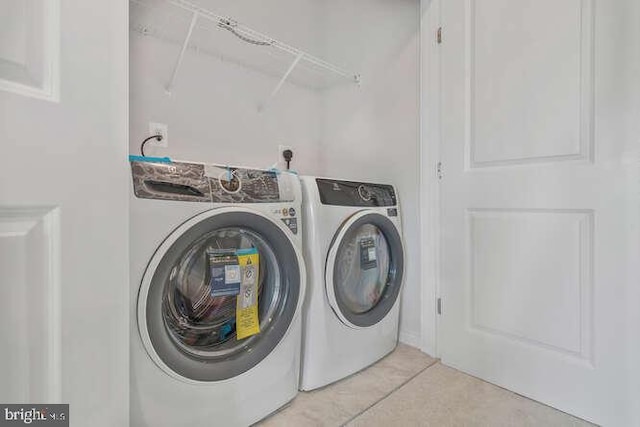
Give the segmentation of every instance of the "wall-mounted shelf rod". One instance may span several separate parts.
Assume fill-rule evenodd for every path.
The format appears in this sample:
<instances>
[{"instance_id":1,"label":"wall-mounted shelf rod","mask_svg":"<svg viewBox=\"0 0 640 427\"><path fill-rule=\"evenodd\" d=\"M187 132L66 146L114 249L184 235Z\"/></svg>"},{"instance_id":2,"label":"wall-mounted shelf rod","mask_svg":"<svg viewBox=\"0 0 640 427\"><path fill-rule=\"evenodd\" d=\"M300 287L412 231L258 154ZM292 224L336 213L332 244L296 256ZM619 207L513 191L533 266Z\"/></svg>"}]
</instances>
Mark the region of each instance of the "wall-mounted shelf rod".
<instances>
[{"instance_id":1,"label":"wall-mounted shelf rod","mask_svg":"<svg viewBox=\"0 0 640 427\"><path fill-rule=\"evenodd\" d=\"M178 71L182 63L185 53L187 49L199 16L198 12L194 12L191 21L189 28L178 57L168 84L165 89L168 95L170 95L172 91Z\"/></svg>"},{"instance_id":2,"label":"wall-mounted shelf rod","mask_svg":"<svg viewBox=\"0 0 640 427\"><path fill-rule=\"evenodd\" d=\"M218 27L229 31L243 40L253 44L272 47L291 54L295 59L272 93L271 98L275 96L295 67L301 60L332 73L343 77L356 83L360 82L359 74L351 72L292 46L263 34L227 17L221 16L186 0L164 0L165 2L193 13L190 26L175 65L169 82L166 88L168 93L171 93L178 72L198 19L207 19L214 22Z\"/></svg>"},{"instance_id":3,"label":"wall-mounted shelf rod","mask_svg":"<svg viewBox=\"0 0 640 427\"><path fill-rule=\"evenodd\" d=\"M275 97L282 87L286 80L300 61L303 55L301 52L294 60L289 67L274 89L270 95L268 100L263 104L258 107L259 112L260 111L264 110L269 102Z\"/></svg>"}]
</instances>

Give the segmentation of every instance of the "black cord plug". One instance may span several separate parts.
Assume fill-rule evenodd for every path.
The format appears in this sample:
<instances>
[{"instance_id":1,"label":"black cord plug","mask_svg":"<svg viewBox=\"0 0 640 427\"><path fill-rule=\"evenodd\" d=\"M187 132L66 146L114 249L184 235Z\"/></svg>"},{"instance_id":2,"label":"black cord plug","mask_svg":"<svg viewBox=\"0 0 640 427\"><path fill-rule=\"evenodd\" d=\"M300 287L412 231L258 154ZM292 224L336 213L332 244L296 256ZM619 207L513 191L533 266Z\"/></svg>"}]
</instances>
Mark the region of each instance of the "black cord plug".
<instances>
[{"instance_id":1,"label":"black cord plug","mask_svg":"<svg viewBox=\"0 0 640 427\"><path fill-rule=\"evenodd\" d=\"M287 170L291 169L290 168L290 163L293 157L293 151L289 149L287 149L282 152L282 154L284 159L285 159L287 166Z\"/></svg>"},{"instance_id":2,"label":"black cord plug","mask_svg":"<svg viewBox=\"0 0 640 427\"><path fill-rule=\"evenodd\" d=\"M147 142L155 138L158 142L162 141L163 137L162 135L153 135L143 140L140 147L141 154L143 157L147 157L146 156L144 152L144 147Z\"/></svg>"}]
</instances>

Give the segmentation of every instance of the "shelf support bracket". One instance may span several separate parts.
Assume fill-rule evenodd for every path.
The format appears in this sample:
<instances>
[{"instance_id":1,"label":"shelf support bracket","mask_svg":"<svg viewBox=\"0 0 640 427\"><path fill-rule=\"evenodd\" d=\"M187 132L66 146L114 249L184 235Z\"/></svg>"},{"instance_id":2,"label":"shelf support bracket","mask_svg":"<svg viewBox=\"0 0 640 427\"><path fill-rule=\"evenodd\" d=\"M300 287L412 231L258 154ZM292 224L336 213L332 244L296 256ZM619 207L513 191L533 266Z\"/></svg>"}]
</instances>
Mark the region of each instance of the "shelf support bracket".
<instances>
[{"instance_id":1,"label":"shelf support bracket","mask_svg":"<svg viewBox=\"0 0 640 427\"><path fill-rule=\"evenodd\" d=\"M199 11L194 11L189 28L178 57L174 66L172 74L168 83L165 89L167 95L171 95L175 82L176 77L179 69L182 63L185 53L187 49L199 16Z\"/></svg>"},{"instance_id":2,"label":"shelf support bracket","mask_svg":"<svg viewBox=\"0 0 640 427\"><path fill-rule=\"evenodd\" d=\"M271 101L279 92L287 79L304 56L304 52L300 51L297 55L285 73L271 93L267 101L258 107L258 111L263 111L266 107Z\"/></svg>"}]
</instances>

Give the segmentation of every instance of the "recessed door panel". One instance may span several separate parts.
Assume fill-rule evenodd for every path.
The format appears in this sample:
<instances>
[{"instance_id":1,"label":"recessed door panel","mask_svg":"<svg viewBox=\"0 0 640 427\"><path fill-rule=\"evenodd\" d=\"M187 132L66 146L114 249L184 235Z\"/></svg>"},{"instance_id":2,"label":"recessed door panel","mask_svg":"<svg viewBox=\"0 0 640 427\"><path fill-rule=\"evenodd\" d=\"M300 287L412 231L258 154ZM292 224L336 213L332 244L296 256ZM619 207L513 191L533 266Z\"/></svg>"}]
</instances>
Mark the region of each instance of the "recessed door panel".
<instances>
[{"instance_id":1,"label":"recessed door panel","mask_svg":"<svg viewBox=\"0 0 640 427\"><path fill-rule=\"evenodd\" d=\"M475 167L582 159L589 158L593 119L592 108L593 87L592 72L593 31L591 22L593 18L591 0L569 0L560 2L551 0L523 1L490 0L468 2L467 21L469 74L468 78L469 94L469 144L470 166Z\"/></svg>"},{"instance_id":2,"label":"recessed door panel","mask_svg":"<svg viewBox=\"0 0 640 427\"><path fill-rule=\"evenodd\" d=\"M470 291L470 327L480 332L497 335L505 339L524 342L530 345L570 355L579 359L590 360L593 317L591 308L592 286L592 259L593 242L592 235L593 217L590 211L511 210L487 210L468 210Z\"/></svg>"},{"instance_id":3,"label":"recessed door panel","mask_svg":"<svg viewBox=\"0 0 640 427\"><path fill-rule=\"evenodd\" d=\"M57 102L59 97L60 73L59 59L60 49L60 0L5 0L2 5L3 13L0 17L0 90L12 92L25 96L39 98Z\"/></svg>"},{"instance_id":4,"label":"recessed door panel","mask_svg":"<svg viewBox=\"0 0 640 427\"><path fill-rule=\"evenodd\" d=\"M40 402L61 403L61 357L60 258L60 213L58 208L30 209L17 208L13 209L0 208L0 298L0 342L4 343L0 357L0 402Z\"/></svg>"}]
</instances>

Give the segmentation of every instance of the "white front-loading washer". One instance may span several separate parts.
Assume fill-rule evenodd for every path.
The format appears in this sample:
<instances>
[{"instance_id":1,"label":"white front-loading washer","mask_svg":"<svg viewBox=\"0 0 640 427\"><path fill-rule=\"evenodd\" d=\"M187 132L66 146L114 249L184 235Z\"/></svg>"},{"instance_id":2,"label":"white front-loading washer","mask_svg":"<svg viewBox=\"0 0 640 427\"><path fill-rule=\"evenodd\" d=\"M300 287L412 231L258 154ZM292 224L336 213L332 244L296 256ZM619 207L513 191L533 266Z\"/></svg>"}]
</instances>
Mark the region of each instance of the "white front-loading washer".
<instances>
[{"instance_id":1,"label":"white front-loading washer","mask_svg":"<svg viewBox=\"0 0 640 427\"><path fill-rule=\"evenodd\" d=\"M298 177L290 173L247 169L145 158L132 160L133 191L131 201L131 426L248 426L276 410L294 398L298 388L301 338L301 309L305 290L306 274L302 254L301 191ZM237 266L242 253L254 254L258 272L245 289L245 275L255 271ZM235 286L242 281L241 293L216 287ZM250 336L238 338L238 330L245 334L253 327ZM253 301L241 309L242 301ZM216 264L221 259L227 263L221 266Z\"/></svg>"},{"instance_id":2,"label":"white front-loading washer","mask_svg":"<svg viewBox=\"0 0 640 427\"><path fill-rule=\"evenodd\" d=\"M392 185L366 183L313 177L301 177L303 196L304 239L305 257L308 274L307 291L303 314L303 352L300 388L305 391L318 388L348 376L372 364L392 351L398 343L399 309L404 267L404 255L399 205L396 191Z\"/></svg>"}]
</instances>

